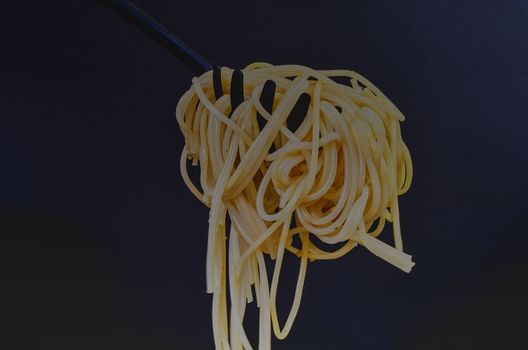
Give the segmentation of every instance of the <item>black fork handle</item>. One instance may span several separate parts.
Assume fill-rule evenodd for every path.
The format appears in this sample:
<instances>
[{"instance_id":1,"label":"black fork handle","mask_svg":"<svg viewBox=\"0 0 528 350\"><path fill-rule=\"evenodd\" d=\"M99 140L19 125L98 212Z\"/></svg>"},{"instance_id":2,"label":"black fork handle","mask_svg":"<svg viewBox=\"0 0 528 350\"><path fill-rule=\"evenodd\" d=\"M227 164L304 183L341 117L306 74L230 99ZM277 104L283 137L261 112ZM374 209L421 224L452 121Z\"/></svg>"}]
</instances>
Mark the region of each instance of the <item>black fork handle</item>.
<instances>
[{"instance_id":1,"label":"black fork handle","mask_svg":"<svg viewBox=\"0 0 528 350\"><path fill-rule=\"evenodd\" d=\"M138 7L127 0L96 0L100 3L104 5L128 21L161 45L174 55L190 68L195 74L201 74L212 69L211 63L174 34Z\"/></svg>"}]
</instances>

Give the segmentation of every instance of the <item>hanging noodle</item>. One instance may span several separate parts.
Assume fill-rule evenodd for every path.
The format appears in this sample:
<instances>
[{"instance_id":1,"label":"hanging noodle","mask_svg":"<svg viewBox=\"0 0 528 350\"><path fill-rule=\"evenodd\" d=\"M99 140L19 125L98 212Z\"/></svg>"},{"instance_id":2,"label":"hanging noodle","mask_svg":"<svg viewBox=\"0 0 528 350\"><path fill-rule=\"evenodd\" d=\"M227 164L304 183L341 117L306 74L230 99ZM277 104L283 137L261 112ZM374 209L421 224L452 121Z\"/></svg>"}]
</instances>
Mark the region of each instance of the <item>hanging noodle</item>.
<instances>
[{"instance_id":1,"label":"hanging noodle","mask_svg":"<svg viewBox=\"0 0 528 350\"><path fill-rule=\"evenodd\" d=\"M181 170L184 181L195 196L210 208L206 271L208 292L213 294L212 322L216 349L252 349L244 330L243 323L246 303L253 301L253 290L259 310L259 349L269 349L271 345L271 326L278 339L286 338L299 308L308 261L340 258L359 244L377 256L406 272L410 271L414 264L403 250L399 221L398 196L408 191L412 177L412 165L409 152L401 137L400 123L405 117L371 82L353 71L339 70L319 71L296 65L273 66L265 63L254 63L242 70L244 101L232 112L229 93L233 69L221 68L221 86L224 93L217 99L215 95L212 70L193 80L192 87L181 97L176 110L176 117L185 138L185 146L181 158ZM282 329L277 318L276 295L285 250L301 258L293 305ZM299 127L295 130L288 130L287 119L303 96L309 96L309 106ZM268 79L275 83L272 113L266 109L259 98ZM386 222L392 222L395 248L376 238L381 232ZM187 172L187 159L200 166L200 191L192 182ZM265 254L276 260L270 287L266 271ZM339 249L330 252L317 247L317 242L340 245ZM336 76L348 78L350 85L342 85L331 79ZM230 300L229 320L227 302L228 292ZM226 214L232 224L226 228Z\"/></svg>"}]
</instances>

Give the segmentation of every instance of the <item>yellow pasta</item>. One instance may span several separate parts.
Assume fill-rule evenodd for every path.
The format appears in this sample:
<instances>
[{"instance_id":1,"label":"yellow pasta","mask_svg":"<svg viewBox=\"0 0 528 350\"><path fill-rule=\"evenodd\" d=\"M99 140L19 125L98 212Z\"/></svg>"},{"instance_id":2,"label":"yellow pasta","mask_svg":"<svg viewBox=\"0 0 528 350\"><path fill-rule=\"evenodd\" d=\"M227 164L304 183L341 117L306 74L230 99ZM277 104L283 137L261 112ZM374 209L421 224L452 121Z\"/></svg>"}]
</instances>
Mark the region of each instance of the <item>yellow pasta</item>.
<instances>
[{"instance_id":1,"label":"yellow pasta","mask_svg":"<svg viewBox=\"0 0 528 350\"><path fill-rule=\"evenodd\" d=\"M216 349L251 349L252 345L245 333L243 323L246 304L256 299L259 310L259 349L270 349L272 328L276 337L283 340L289 332L299 308L308 261L339 258L359 245L405 272L409 272L414 264L403 249L399 220L398 196L408 191L412 178L412 165L409 151L401 137L400 126L405 117L385 95L370 82L356 72L344 70L320 71L297 65L274 66L263 63L254 63L242 70L244 100L233 111L229 95L233 70L225 67L220 70L223 95L216 99L212 71L193 79L191 88L181 98L176 109L176 117L185 139L185 146L180 160L183 179L194 195L210 208L206 271L207 292L213 294L212 322ZM284 326L279 325L276 302L278 284L284 253L299 256L300 266L293 304ZM309 104L299 127L290 131L287 121L299 100L308 97ZM262 105L260 98L266 81L274 81L275 88L271 112ZM386 222L392 222L395 248L376 238L382 231ZM200 167L199 185L194 185L187 173L187 160ZM266 255L275 260L272 280L268 281L265 262ZM340 245L335 251L325 251L317 246L318 242ZM332 80L336 76L349 78L350 85L340 84Z\"/></svg>"}]
</instances>

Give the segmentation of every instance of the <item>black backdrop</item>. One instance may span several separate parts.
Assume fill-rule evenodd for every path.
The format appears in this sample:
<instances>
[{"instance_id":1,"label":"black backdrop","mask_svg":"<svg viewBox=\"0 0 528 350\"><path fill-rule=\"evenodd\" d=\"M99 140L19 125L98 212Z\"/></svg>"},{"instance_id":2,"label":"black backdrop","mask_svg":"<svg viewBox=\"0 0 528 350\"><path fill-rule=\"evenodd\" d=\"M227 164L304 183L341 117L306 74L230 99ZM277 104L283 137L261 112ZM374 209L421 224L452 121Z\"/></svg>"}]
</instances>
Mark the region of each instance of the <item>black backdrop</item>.
<instances>
[{"instance_id":1,"label":"black backdrop","mask_svg":"<svg viewBox=\"0 0 528 350\"><path fill-rule=\"evenodd\" d=\"M202 1L136 1L213 62L239 68L251 62L297 63L319 68L354 68L378 85L408 117L401 127L415 165L415 179L410 191L400 199L404 245L417 264L410 275L403 273L359 248L340 260L310 264L301 309L291 334L285 341L274 341L275 349L440 349L527 348L527 229L528 129L527 112L528 70L528 4L523 1L450 1L230 2ZM194 199L180 178L178 160L183 141L173 114L178 98L189 86L192 75L180 62L117 16L91 1L2 1L0 30L0 348L9 349L125 349L211 349L210 296L205 294L205 261L207 209ZM290 303L297 264L290 258L281 287L280 306L283 311ZM256 321L247 320L251 335L255 335Z\"/></svg>"}]
</instances>

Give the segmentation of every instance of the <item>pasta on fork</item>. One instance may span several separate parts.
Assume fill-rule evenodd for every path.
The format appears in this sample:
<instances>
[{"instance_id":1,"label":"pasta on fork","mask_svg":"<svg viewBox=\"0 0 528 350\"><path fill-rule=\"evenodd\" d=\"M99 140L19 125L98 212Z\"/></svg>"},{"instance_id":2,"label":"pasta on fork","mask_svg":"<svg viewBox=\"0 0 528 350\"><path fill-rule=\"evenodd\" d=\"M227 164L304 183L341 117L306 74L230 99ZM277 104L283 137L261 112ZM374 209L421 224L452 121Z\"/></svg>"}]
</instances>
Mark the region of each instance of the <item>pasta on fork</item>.
<instances>
[{"instance_id":1,"label":"pasta on fork","mask_svg":"<svg viewBox=\"0 0 528 350\"><path fill-rule=\"evenodd\" d=\"M279 339L286 338L299 308L308 261L337 259L360 245L387 262L408 273L414 265L409 254L404 253L400 226L398 196L408 191L412 178L412 164L409 151L401 137L400 124L405 117L390 100L368 80L355 72L344 70L316 70L298 65L273 65L255 62L241 71L225 68L209 71L193 79L192 86L181 98L176 109L176 117L185 139L180 165L184 181L195 196L210 208L206 271L207 292L213 294L213 331L216 349L252 349L251 344L244 330L243 323L246 305L255 298L259 309L259 349L269 349L271 345L271 329ZM284 253L299 256L300 264L294 300L285 325L279 325L276 303L277 291ZM392 223L394 247L377 238L387 222ZM200 167L199 185L194 185L187 172L187 160ZM272 280L268 280L265 261L266 255L275 261ZM319 242L338 245L334 251L327 251L317 246ZM288 125L292 118L302 121L294 131ZM335 77L346 78L350 85L337 83Z\"/></svg>"}]
</instances>

